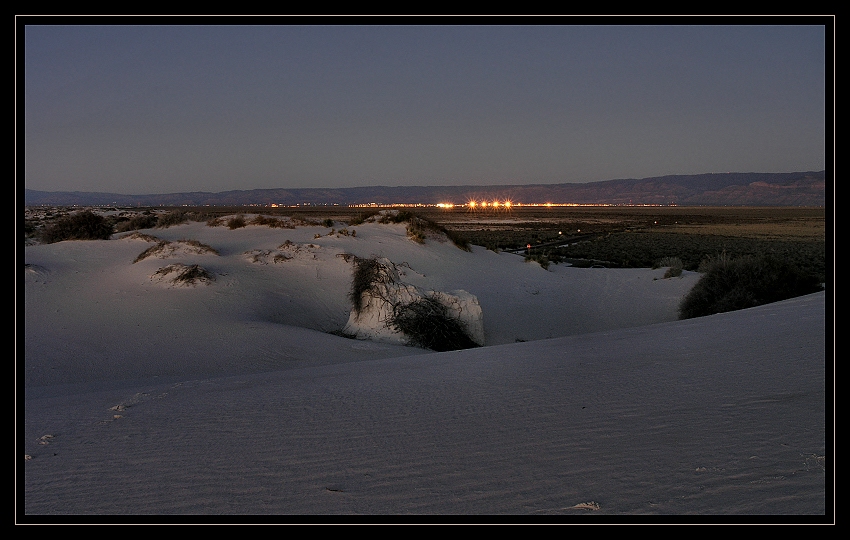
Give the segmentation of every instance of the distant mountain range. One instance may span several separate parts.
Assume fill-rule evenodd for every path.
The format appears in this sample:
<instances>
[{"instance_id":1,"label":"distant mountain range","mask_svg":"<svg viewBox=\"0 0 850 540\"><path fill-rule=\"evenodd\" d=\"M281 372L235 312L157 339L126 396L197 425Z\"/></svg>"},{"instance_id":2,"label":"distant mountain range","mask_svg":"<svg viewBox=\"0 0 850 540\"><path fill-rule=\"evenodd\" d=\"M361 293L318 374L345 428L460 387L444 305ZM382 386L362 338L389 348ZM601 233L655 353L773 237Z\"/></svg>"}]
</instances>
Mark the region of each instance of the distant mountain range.
<instances>
[{"instance_id":1,"label":"distant mountain range","mask_svg":"<svg viewBox=\"0 0 850 540\"><path fill-rule=\"evenodd\" d=\"M410 204L465 203L471 200L509 200L519 203L562 203L628 205L733 206L826 206L826 171L782 173L715 173L692 175L676 175L636 179L622 179L585 183L573 183L485 186L381 186L346 188L265 189L132 195L92 192L50 192L25 189L25 205L78 206L182 206L305 205Z\"/></svg>"}]
</instances>

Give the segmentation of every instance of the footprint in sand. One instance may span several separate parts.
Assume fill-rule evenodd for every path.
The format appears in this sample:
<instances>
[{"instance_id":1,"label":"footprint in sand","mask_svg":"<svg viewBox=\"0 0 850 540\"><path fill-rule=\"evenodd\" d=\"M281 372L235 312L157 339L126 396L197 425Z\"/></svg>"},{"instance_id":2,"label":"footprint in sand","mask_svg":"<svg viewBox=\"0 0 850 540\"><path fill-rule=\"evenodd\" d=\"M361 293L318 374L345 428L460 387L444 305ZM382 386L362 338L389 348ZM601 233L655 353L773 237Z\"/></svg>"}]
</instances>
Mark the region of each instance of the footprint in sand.
<instances>
[{"instance_id":1,"label":"footprint in sand","mask_svg":"<svg viewBox=\"0 0 850 540\"><path fill-rule=\"evenodd\" d=\"M50 444L51 440L55 437L54 436L50 434L46 434L37 439L38 444L43 445L45 445Z\"/></svg>"}]
</instances>

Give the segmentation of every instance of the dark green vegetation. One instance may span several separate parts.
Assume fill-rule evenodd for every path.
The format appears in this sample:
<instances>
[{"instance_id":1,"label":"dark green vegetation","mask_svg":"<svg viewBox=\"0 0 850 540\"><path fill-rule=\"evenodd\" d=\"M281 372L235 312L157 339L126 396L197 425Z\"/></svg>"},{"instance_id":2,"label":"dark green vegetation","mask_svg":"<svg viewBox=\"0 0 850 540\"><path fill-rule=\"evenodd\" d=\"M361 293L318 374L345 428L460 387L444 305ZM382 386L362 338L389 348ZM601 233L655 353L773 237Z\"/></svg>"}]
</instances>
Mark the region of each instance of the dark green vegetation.
<instances>
[{"instance_id":1,"label":"dark green vegetation","mask_svg":"<svg viewBox=\"0 0 850 540\"><path fill-rule=\"evenodd\" d=\"M541 252L548 253L550 258L571 259L581 259L609 267L654 267L659 260L665 257L674 256L681 259L684 270L697 271L702 260L724 252L736 257L756 257L768 255L788 261L802 270L818 276L824 282L826 273L825 242L720 236L715 235L651 232L624 232L610 234L577 242L567 247L538 248Z\"/></svg>"},{"instance_id":2,"label":"dark green vegetation","mask_svg":"<svg viewBox=\"0 0 850 540\"><path fill-rule=\"evenodd\" d=\"M754 256L748 255L732 259L722 254L704 261L701 270L704 274L683 300L679 308L679 317L684 319L748 308L812 293L822 290L820 281L810 273L803 271L794 264L770 255Z\"/></svg>"},{"instance_id":3,"label":"dark green vegetation","mask_svg":"<svg viewBox=\"0 0 850 540\"><path fill-rule=\"evenodd\" d=\"M633 268L667 266L659 264L662 259L672 257L680 259L684 270L697 271L703 261L723 253L732 258L771 256L785 261L824 282L829 281L831 268L827 261L824 208L775 208L591 207L513 210L509 213L474 214L458 212L446 215L440 223L472 243L497 251L513 251L546 267L550 264L567 263L581 267Z\"/></svg>"}]
</instances>

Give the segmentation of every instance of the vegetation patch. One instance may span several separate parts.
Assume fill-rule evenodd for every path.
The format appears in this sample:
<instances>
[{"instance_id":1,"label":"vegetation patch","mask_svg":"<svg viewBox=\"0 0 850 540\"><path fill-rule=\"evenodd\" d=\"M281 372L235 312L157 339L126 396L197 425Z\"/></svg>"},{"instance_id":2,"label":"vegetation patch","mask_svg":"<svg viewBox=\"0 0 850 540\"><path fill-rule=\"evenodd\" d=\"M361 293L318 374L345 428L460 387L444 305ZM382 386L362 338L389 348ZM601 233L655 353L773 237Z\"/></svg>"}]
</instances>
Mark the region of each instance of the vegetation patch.
<instances>
[{"instance_id":1,"label":"vegetation patch","mask_svg":"<svg viewBox=\"0 0 850 540\"><path fill-rule=\"evenodd\" d=\"M243 215L238 215L231 218L227 221L227 225L229 229L234 230L232 229L242 228L246 226L246 221Z\"/></svg>"},{"instance_id":2,"label":"vegetation patch","mask_svg":"<svg viewBox=\"0 0 850 540\"><path fill-rule=\"evenodd\" d=\"M179 210L175 210L159 216L157 220L156 227L161 228L167 228L171 226L179 225L189 221L189 217L187 212Z\"/></svg>"},{"instance_id":3,"label":"vegetation patch","mask_svg":"<svg viewBox=\"0 0 850 540\"><path fill-rule=\"evenodd\" d=\"M665 279L680 276L683 270L683 264L680 258L676 257L664 257L655 264L652 268L667 268L663 277Z\"/></svg>"},{"instance_id":4,"label":"vegetation patch","mask_svg":"<svg viewBox=\"0 0 850 540\"><path fill-rule=\"evenodd\" d=\"M379 284L390 284L394 282L389 267L378 261L376 257L366 258L354 257L354 269L352 283L349 295L349 299L352 303L354 312L359 315L363 307L363 295L369 293L376 293Z\"/></svg>"},{"instance_id":5,"label":"vegetation patch","mask_svg":"<svg viewBox=\"0 0 850 540\"><path fill-rule=\"evenodd\" d=\"M463 236L442 226L434 221L406 210L401 210L397 211L390 211L381 213L378 222L383 224L392 223L407 223L406 233L409 238L418 243L424 243L426 238L431 237L441 239L447 238L457 247L465 251L471 251L470 245L467 239Z\"/></svg>"},{"instance_id":6,"label":"vegetation patch","mask_svg":"<svg viewBox=\"0 0 850 540\"><path fill-rule=\"evenodd\" d=\"M156 228L159 222L159 218L154 214L149 211L129 218L119 218L115 224L115 231L120 233L121 232L131 231L143 229Z\"/></svg>"},{"instance_id":7,"label":"vegetation patch","mask_svg":"<svg viewBox=\"0 0 850 540\"><path fill-rule=\"evenodd\" d=\"M270 261L275 264L281 263L289 260L293 257L275 250L264 250L256 249L245 252L245 254L250 262L266 265Z\"/></svg>"},{"instance_id":8,"label":"vegetation patch","mask_svg":"<svg viewBox=\"0 0 850 540\"><path fill-rule=\"evenodd\" d=\"M184 265L179 263L160 268L151 278L161 281L167 280L170 283L180 286L193 286L197 284L208 284L214 280L214 276L206 270L198 265Z\"/></svg>"},{"instance_id":9,"label":"vegetation patch","mask_svg":"<svg viewBox=\"0 0 850 540\"><path fill-rule=\"evenodd\" d=\"M296 227L290 223L279 218L260 215L256 215L249 224L254 225L267 226L271 228L280 228L293 229Z\"/></svg>"},{"instance_id":10,"label":"vegetation patch","mask_svg":"<svg viewBox=\"0 0 850 540\"><path fill-rule=\"evenodd\" d=\"M166 258L177 253L204 254L209 253L218 255L218 251L211 247L196 240L181 240L173 242L165 240L157 240L156 245L150 247L143 251L134 259L133 264L150 257Z\"/></svg>"},{"instance_id":11,"label":"vegetation patch","mask_svg":"<svg viewBox=\"0 0 850 540\"><path fill-rule=\"evenodd\" d=\"M405 335L411 345L440 352L478 347L479 345L471 339L465 326L461 321L450 315L446 306L438 300L430 297L421 297L409 303L394 306L392 317L388 322L396 330Z\"/></svg>"},{"instance_id":12,"label":"vegetation patch","mask_svg":"<svg viewBox=\"0 0 850 540\"><path fill-rule=\"evenodd\" d=\"M532 247L532 255L545 253L552 263L556 257L580 267L580 260L593 261L589 266L597 265L626 268L657 268L660 260L674 253L682 262L682 270L697 271L702 261L724 251L734 257L763 257L770 256L784 260L806 272L818 275L821 281L826 282L826 243L821 240L786 240L677 233L632 231L606 234L564 245L555 245L544 248Z\"/></svg>"},{"instance_id":13,"label":"vegetation patch","mask_svg":"<svg viewBox=\"0 0 850 540\"><path fill-rule=\"evenodd\" d=\"M136 231L126 235L121 238L124 239L137 239L146 241L151 242L158 242L163 241L155 236Z\"/></svg>"},{"instance_id":14,"label":"vegetation patch","mask_svg":"<svg viewBox=\"0 0 850 540\"><path fill-rule=\"evenodd\" d=\"M362 224L368 221L374 221L375 217L379 215L379 210L370 210L363 212L358 212L352 217L348 221L348 225L353 226Z\"/></svg>"},{"instance_id":15,"label":"vegetation patch","mask_svg":"<svg viewBox=\"0 0 850 540\"><path fill-rule=\"evenodd\" d=\"M365 259L354 257L355 266L349 298L352 303L354 313L359 316L364 308L364 297L378 298L389 310L385 323L387 327L402 334L410 345L437 351L459 350L479 346L470 336L466 325L451 313L446 305L436 298L429 296L418 296L413 286L400 285L401 289L406 289L404 294L396 294L395 281L396 270L392 264L385 264L374 257ZM414 295L413 301L402 301L401 298L409 298Z\"/></svg>"},{"instance_id":16,"label":"vegetation patch","mask_svg":"<svg viewBox=\"0 0 850 540\"><path fill-rule=\"evenodd\" d=\"M816 276L797 267L787 261L771 256L746 256L731 258L724 254L704 260L700 267L704 274L682 301L679 307L679 318L686 319L748 308L809 294L823 290L820 279Z\"/></svg>"},{"instance_id":17,"label":"vegetation patch","mask_svg":"<svg viewBox=\"0 0 850 540\"><path fill-rule=\"evenodd\" d=\"M89 210L85 210L71 215L59 218L41 230L40 241L47 244L68 240L108 240L114 232L113 223L104 217Z\"/></svg>"}]
</instances>

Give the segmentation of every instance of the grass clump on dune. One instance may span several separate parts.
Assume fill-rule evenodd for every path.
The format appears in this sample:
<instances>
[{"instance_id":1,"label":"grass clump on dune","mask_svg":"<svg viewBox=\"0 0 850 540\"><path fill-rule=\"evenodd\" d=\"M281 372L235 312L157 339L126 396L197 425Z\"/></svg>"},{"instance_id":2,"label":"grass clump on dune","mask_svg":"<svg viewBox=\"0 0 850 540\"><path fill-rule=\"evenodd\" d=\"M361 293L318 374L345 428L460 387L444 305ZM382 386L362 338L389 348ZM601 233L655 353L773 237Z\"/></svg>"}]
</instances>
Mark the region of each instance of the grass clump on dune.
<instances>
[{"instance_id":1,"label":"grass clump on dune","mask_svg":"<svg viewBox=\"0 0 850 540\"><path fill-rule=\"evenodd\" d=\"M447 238L457 247L465 251L471 251L470 245L467 239L461 235L447 229L434 221L405 210L395 212L389 212L381 216L378 223L408 223L406 230L408 237L412 240L418 243L424 243L425 239L430 235L443 236Z\"/></svg>"},{"instance_id":2,"label":"grass clump on dune","mask_svg":"<svg viewBox=\"0 0 850 540\"><path fill-rule=\"evenodd\" d=\"M662 257L652 268L667 268L663 277L664 279L681 276L683 269L683 263L681 259L677 257Z\"/></svg>"},{"instance_id":3,"label":"grass clump on dune","mask_svg":"<svg viewBox=\"0 0 850 540\"><path fill-rule=\"evenodd\" d=\"M201 254L210 253L216 255L220 254L217 250L196 240L181 240L173 242L150 237L151 240L158 242L154 245L146 249L137 256L133 262L135 263L150 257L156 256L163 258L172 254L181 249L186 252L197 254Z\"/></svg>"},{"instance_id":4,"label":"grass clump on dune","mask_svg":"<svg viewBox=\"0 0 850 540\"><path fill-rule=\"evenodd\" d=\"M207 284L215 279L214 276L205 269L196 264L192 265L184 265L179 263L160 268L153 276L160 279L171 274L175 275L168 280L175 285L194 285L198 283L202 283Z\"/></svg>"},{"instance_id":5,"label":"grass clump on dune","mask_svg":"<svg viewBox=\"0 0 850 540\"><path fill-rule=\"evenodd\" d=\"M823 290L820 280L813 274L806 272L787 262L771 256L745 256L732 259L724 254L706 259L700 266L700 271L705 273L682 301L679 308L679 318L684 319L749 308L817 292Z\"/></svg>"}]
</instances>

